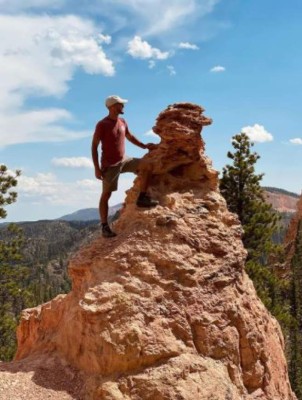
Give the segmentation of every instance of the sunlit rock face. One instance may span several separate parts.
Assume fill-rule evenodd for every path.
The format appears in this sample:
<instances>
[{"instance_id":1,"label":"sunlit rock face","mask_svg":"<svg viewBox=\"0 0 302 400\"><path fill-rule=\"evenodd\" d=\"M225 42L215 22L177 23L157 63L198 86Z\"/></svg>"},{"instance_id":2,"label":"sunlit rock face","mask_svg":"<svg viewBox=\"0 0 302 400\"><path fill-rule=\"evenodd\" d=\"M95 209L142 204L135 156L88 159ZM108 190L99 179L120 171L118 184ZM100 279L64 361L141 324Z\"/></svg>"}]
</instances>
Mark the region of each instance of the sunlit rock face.
<instances>
[{"instance_id":1,"label":"sunlit rock face","mask_svg":"<svg viewBox=\"0 0 302 400\"><path fill-rule=\"evenodd\" d=\"M86 399L123 400L180 400L204 399L229 400L296 400L290 388L284 352L284 342L278 323L267 311L257 296L253 285L244 270L246 253L241 240L242 228L236 216L228 211L225 202L218 189L218 175L204 152L204 143L201 137L202 127L212 123L203 113L201 106L188 103L178 103L170 106L160 113L153 131L161 137L160 145L145 156L155 167L149 193L160 202L159 206L150 210L137 208L135 202L139 188L139 176L127 194L124 208L114 228L118 236L112 239L98 238L75 254L68 267L73 286L71 292L37 308L24 311L18 331L18 345L17 359L23 359L34 354L54 354L86 374Z\"/></svg>"},{"instance_id":2,"label":"sunlit rock face","mask_svg":"<svg viewBox=\"0 0 302 400\"><path fill-rule=\"evenodd\" d=\"M289 278L291 274L291 266L292 260L296 252L297 248L297 240L300 221L302 220L302 193L296 204L296 210L291 219L285 236L284 243L286 258L283 268L280 273L281 277L285 279Z\"/></svg>"},{"instance_id":3,"label":"sunlit rock face","mask_svg":"<svg viewBox=\"0 0 302 400\"><path fill-rule=\"evenodd\" d=\"M284 193L276 192L275 193L268 190L264 190L264 196L268 203L272 205L273 209L280 212L293 213L296 211L297 203L298 199L295 196Z\"/></svg>"}]
</instances>

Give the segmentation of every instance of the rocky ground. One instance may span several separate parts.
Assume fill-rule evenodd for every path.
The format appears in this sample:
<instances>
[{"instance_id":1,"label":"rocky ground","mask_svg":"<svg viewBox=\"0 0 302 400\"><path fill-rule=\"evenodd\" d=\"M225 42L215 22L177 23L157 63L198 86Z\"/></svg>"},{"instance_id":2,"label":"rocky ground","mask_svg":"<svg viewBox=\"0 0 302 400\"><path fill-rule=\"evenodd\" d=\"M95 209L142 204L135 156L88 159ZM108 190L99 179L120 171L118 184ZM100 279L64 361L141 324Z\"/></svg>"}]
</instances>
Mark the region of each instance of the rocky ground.
<instances>
[{"instance_id":1,"label":"rocky ground","mask_svg":"<svg viewBox=\"0 0 302 400\"><path fill-rule=\"evenodd\" d=\"M82 400L85 398L82 395L83 381L81 374L69 366L63 364L60 360L51 357L39 356L29 358L25 361L18 361L7 363L0 363L0 400Z\"/></svg>"}]
</instances>

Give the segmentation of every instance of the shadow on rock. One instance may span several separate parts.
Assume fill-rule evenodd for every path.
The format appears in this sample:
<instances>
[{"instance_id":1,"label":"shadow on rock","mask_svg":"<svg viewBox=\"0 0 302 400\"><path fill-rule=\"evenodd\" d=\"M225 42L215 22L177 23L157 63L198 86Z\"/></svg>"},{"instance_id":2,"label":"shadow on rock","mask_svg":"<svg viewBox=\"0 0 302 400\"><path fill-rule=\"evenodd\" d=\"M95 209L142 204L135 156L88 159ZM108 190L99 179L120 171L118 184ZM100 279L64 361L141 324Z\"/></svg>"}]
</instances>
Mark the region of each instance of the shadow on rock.
<instances>
[{"instance_id":1,"label":"shadow on rock","mask_svg":"<svg viewBox=\"0 0 302 400\"><path fill-rule=\"evenodd\" d=\"M52 357L49 358L40 356L36 357L32 356L20 361L6 362L0 363L0 377L2 373L6 373L7 383L8 388L2 393L7 396L11 386L15 386L18 391L18 382L23 380L27 383L25 387L22 383L22 393L26 396L28 390L28 395L32 395L36 384L37 388L38 395L37 399L40 398L41 394L46 397L47 395L46 390L57 392L58 399L66 399L83 400L84 396L82 392L84 384L83 383L83 374L66 364L64 365L59 359ZM8 374L18 374L17 381L12 375L12 381L10 386L10 379ZM50 398L55 399L54 394L53 393ZM1 386L4 380L0 378ZM0 399L2 399L1 392L0 393Z\"/></svg>"}]
</instances>

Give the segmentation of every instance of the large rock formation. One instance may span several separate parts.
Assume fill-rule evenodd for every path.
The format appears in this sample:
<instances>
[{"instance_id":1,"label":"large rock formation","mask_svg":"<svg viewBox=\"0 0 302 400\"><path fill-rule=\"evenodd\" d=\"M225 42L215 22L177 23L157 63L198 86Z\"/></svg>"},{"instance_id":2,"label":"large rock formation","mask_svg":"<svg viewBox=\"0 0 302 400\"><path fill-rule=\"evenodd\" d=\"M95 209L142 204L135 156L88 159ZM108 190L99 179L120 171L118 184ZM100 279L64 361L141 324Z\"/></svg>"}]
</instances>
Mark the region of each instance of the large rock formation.
<instances>
[{"instance_id":1,"label":"large rock formation","mask_svg":"<svg viewBox=\"0 0 302 400\"><path fill-rule=\"evenodd\" d=\"M170 106L160 114L153 129L161 138L160 146L145 156L154 164L154 177L149 191L161 204L152 210L138 209L135 204L139 186L139 177L128 194L122 214L115 226L118 236L110 240L100 237L77 253L70 262L69 271L72 281L72 291L36 308L24 311L18 331L18 351L15 359L26 361L27 357L51 354L85 373L87 399L114 400L199 400L292 400L297 399L290 389L284 352L284 343L279 325L258 299L253 285L244 270L246 252L241 241L242 229L236 216L228 212L225 201L219 193L217 173L204 153L204 144L200 134L202 127L212 122L203 115L202 107L185 103Z\"/></svg>"}]
</instances>

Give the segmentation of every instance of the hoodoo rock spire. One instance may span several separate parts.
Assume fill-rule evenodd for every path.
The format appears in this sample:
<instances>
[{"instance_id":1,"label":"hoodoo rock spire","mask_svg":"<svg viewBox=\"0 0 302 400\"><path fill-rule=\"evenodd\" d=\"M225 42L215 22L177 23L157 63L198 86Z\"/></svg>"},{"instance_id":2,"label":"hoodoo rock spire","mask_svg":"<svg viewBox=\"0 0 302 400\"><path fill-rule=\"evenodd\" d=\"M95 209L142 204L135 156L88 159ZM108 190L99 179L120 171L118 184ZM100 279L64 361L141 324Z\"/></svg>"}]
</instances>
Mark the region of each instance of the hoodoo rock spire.
<instances>
[{"instance_id":1,"label":"hoodoo rock spire","mask_svg":"<svg viewBox=\"0 0 302 400\"><path fill-rule=\"evenodd\" d=\"M241 240L242 229L237 217L229 212L218 188L218 173L213 169L211 161L204 153L205 147L201 134L202 128L212 123L200 106L188 103L178 103L170 106L159 114L153 131L161 137L159 147L145 155L155 166L150 189L153 198L159 199L159 206L150 210L138 209L135 204L139 185L139 176L127 194L125 205L115 226L117 237L109 240L99 237L80 250L70 261L69 272L72 282L72 291L36 308L24 311L18 331L18 346L17 359L25 361L35 354L54 355L83 373L85 378L84 392L87 399L109 400L190 400L194 399L241 400L296 400L290 386L284 351L284 343L280 327L258 298L253 285L244 269L246 253Z\"/></svg>"}]
</instances>

